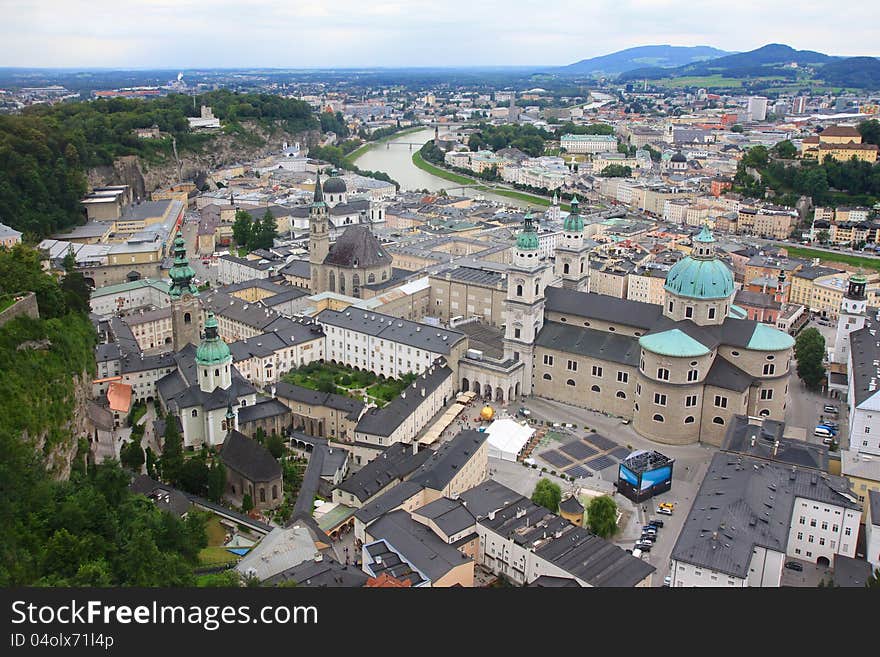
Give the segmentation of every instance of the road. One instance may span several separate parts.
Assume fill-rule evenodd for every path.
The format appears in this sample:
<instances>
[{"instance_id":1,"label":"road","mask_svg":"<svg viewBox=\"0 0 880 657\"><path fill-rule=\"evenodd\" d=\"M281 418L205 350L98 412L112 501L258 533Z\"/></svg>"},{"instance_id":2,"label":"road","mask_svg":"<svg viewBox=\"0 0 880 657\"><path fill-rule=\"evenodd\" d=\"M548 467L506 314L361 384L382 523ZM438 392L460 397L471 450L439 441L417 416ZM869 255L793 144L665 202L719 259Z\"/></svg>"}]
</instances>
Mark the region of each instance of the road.
<instances>
[{"instance_id":1,"label":"road","mask_svg":"<svg viewBox=\"0 0 880 657\"><path fill-rule=\"evenodd\" d=\"M187 216L182 226L181 233L183 235L190 265L194 269L199 286L205 282L210 282L211 287L216 287L217 283L218 267L204 264L198 252L197 246L198 214L187 215Z\"/></svg>"}]
</instances>

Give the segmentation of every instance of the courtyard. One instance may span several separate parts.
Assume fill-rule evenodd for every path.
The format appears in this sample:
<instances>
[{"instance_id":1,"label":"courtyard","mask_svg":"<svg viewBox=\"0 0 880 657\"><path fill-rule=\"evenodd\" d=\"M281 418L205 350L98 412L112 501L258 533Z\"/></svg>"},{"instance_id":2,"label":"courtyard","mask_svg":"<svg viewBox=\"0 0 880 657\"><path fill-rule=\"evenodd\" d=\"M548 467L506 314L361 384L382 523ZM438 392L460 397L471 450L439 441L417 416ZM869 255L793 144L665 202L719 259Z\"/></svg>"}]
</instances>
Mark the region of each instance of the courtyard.
<instances>
[{"instance_id":1,"label":"courtyard","mask_svg":"<svg viewBox=\"0 0 880 657\"><path fill-rule=\"evenodd\" d=\"M367 398L379 407L383 407L397 396L418 377L415 373L409 373L398 379L386 378L369 371L333 363L314 362L289 371L281 379L292 384L318 391L343 395L356 399Z\"/></svg>"}]
</instances>

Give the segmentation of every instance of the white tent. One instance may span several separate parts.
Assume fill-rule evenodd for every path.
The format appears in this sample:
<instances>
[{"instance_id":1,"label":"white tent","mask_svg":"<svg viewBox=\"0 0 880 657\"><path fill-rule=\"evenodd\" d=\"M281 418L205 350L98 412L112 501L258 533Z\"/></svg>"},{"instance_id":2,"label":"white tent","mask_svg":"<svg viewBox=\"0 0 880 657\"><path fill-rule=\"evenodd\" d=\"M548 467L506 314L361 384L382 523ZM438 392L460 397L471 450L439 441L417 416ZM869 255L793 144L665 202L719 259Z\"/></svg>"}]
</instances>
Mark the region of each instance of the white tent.
<instances>
[{"instance_id":1,"label":"white tent","mask_svg":"<svg viewBox=\"0 0 880 657\"><path fill-rule=\"evenodd\" d=\"M526 425L521 424L511 418L505 418L494 421L487 429L488 439L488 456L509 461L514 461L535 432L535 430Z\"/></svg>"}]
</instances>

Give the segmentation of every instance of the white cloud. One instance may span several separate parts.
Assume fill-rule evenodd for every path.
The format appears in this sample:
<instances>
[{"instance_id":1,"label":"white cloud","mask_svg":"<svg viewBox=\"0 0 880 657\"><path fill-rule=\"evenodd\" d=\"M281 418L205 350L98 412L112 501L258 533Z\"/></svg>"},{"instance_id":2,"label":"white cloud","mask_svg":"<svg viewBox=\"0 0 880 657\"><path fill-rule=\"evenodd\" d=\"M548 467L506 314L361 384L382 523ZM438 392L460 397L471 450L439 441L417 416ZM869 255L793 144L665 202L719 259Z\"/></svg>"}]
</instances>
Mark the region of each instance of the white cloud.
<instances>
[{"instance_id":1,"label":"white cloud","mask_svg":"<svg viewBox=\"0 0 880 657\"><path fill-rule=\"evenodd\" d=\"M747 50L773 42L840 55L876 55L874 20L852 21L853 17L876 15L875 2L858 0L849 3L846 12L831 12L826 1L802 0L795 5L767 0L597 0L436 0L335 0L331 2L295 0L59 0L3 0L3 20L0 24L0 66L199 67L303 67L533 65L563 64L629 47L648 44L709 45L729 50Z\"/></svg>"}]
</instances>

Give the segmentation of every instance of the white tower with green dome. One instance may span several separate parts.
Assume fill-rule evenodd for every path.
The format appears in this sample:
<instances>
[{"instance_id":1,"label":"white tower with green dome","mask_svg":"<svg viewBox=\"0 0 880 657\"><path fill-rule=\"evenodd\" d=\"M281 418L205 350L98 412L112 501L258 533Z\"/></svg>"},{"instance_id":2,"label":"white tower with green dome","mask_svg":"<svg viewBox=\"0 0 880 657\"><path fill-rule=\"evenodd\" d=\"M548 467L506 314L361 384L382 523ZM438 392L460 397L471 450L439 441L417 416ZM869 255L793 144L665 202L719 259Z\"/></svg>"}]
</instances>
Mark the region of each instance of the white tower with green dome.
<instances>
[{"instance_id":1,"label":"white tower with green dome","mask_svg":"<svg viewBox=\"0 0 880 657\"><path fill-rule=\"evenodd\" d=\"M526 212L523 229L517 236L516 243L513 249L513 263L507 274L507 297L504 303L505 321L504 351L505 359L521 361L525 364L521 389L524 395L531 394L534 344L538 333L543 326L545 298L544 293L544 281L547 265L540 257L539 242L531 212Z\"/></svg>"},{"instance_id":2,"label":"white tower with green dome","mask_svg":"<svg viewBox=\"0 0 880 657\"><path fill-rule=\"evenodd\" d=\"M198 384L202 392L210 393L219 388L225 390L229 389L232 383L232 356L228 346L219 335L218 323L213 313L209 313L205 325L205 335L196 352L196 362L198 373Z\"/></svg>"},{"instance_id":3,"label":"white tower with green dome","mask_svg":"<svg viewBox=\"0 0 880 657\"><path fill-rule=\"evenodd\" d=\"M576 195L571 202L571 211L564 221L562 238L556 249L554 274L561 279L563 288L585 292L589 292L589 247L586 242L584 234L584 222L579 210L579 203Z\"/></svg>"},{"instance_id":4,"label":"white tower with green dome","mask_svg":"<svg viewBox=\"0 0 880 657\"><path fill-rule=\"evenodd\" d=\"M171 298L173 349L178 352L188 344L199 344L199 327L201 316L201 306L198 298L199 292L193 281L195 274L187 259L184 238L179 233L173 242L174 261L169 273L171 281L169 292Z\"/></svg>"}]
</instances>

